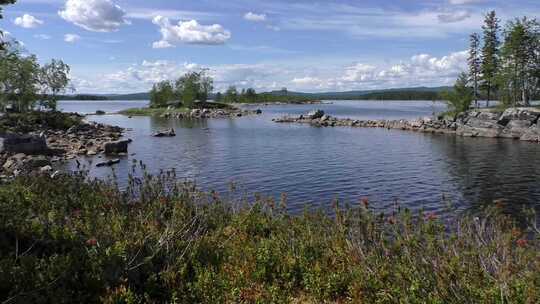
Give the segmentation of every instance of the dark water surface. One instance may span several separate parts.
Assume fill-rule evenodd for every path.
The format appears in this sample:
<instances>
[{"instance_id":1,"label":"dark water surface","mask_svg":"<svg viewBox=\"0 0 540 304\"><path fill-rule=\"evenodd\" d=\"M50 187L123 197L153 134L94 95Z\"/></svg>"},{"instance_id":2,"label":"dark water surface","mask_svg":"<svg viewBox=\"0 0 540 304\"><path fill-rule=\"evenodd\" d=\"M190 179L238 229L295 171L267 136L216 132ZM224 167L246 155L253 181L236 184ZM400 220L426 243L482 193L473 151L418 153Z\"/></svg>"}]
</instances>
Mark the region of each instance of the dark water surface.
<instances>
[{"instance_id":1,"label":"dark water surface","mask_svg":"<svg viewBox=\"0 0 540 304\"><path fill-rule=\"evenodd\" d=\"M283 105L262 107L263 115L230 120L226 119L196 121L168 119L153 117L127 117L119 115L89 116L91 120L131 128L125 136L134 140L129 148L130 156L126 156L116 168L119 184L125 184L134 159L142 161L154 173L162 169L176 169L178 176L195 181L202 188L227 193L233 180L247 194L259 193L279 199L282 193L287 193L289 210L298 212L311 205L329 207L334 199L355 203L361 198L368 197L372 205L383 210L392 209L396 200L403 206L415 209L422 208L444 214L449 202L459 210L475 210L497 199L506 199L505 208L512 212L525 206L540 209L540 145L510 140L463 138L445 135L433 135L394 130L350 128L318 128L302 125L272 123L272 118L286 114L301 114L315 108L321 108L330 115L363 119L410 119L427 116L446 110L443 104L424 102L342 101L323 105ZM61 102L60 107L66 110L92 113L99 109L112 112L125 108L144 106L145 102ZM150 135L157 130L174 127L178 136L172 138L155 138ZM104 177L111 174L110 168L91 168L92 176Z\"/></svg>"}]
</instances>

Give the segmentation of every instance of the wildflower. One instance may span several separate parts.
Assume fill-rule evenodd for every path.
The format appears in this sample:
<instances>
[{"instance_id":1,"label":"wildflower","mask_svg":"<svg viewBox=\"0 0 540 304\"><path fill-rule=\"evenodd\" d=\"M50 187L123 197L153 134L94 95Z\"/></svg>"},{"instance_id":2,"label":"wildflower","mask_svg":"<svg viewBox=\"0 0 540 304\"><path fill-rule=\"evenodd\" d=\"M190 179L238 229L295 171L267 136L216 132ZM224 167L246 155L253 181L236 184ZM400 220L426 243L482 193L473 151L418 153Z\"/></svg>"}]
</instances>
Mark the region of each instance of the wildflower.
<instances>
[{"instance_id":1,"label":"wildflower","mask_svg":"<svg viewBox=\"0 0 540 304\"><path fill-rule=\"evenodd\" d=\"M438 216L433 212L429 213L426 217L426 219L432 221L438 219Z\"/></svg>"},{"instance_id":2,"label":"wildflower","mask_svg":"<svg viewBox=\"0 0 540 304\"><path fill-rule=\"evenodd\" d=\"M365 208L368 208L369 206L369 199L366 197L365 197L361 199L361 203L363 204Z\"/></svg>"},{"instance_id":3,"label":"wildflower","mask_svg":"<svg viewBox=\"0 0 540 304\"><path fill-rule=\"evenodd\" d=\"M396 222L396 220L394 216L392 216L388 218L388 223L392 225L394 225Z\"/></svg>"},{"instance_id":4,"label":"wildflower","mask_svg":"<svg viewBox=\"0 0 540 304\"><path fill-rule=\"evenodd\" d=\"M520 239L516 241L516 244L521 248L522 248L526 247L528 243L526 239Z\"/></svg>"},{"instance_id":5,"label":"wildflower","mask_svg":"<svg viewBox=\"0 0 540 304\"><path fill-rule=\"evenodd\" d=\"M87 240L86 243L87 246L96 246L97 244L97 239L95 238L91 238Z\"/></svg>"},{"instance_id":6,"label":"wildflower","mask_svg":"<svg viewBox=\"0 0 540 304\"><path fill-rule=\"evenodd\" d=\"M516 228L513 228L511 234L512 232L512 236L515 238L517 238L521 237L522 233L520 229Z\"/></svg>"}]
</instances>

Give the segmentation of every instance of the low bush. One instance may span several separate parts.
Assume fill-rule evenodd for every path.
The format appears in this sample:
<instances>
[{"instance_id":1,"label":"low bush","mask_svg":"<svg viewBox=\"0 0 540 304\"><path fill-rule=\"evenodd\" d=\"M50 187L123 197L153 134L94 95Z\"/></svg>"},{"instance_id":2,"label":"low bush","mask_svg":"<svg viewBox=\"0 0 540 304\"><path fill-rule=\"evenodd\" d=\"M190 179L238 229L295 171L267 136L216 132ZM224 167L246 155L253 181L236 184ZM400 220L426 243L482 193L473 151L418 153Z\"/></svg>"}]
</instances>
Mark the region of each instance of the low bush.
<instances>
[{"instance_id":1,"label":"low bush","mask_svg":"<svg viewBox=\"0 0 540 304\"><path fill-rule=\"evenodd\" d=\"M128 187L122 190L110 182L90 180L83 174L55 177L20 177L0 189L0 302L9 303L338 303L539 303L540 269L538 230L522 228L493 207L476 218L461 217L450 224L433 214L417 213L399 209L389 214L376 214L370 210L366 199L353 208L337 208L331 217L315 211L293 216L286 213L284 203L258 197L251 204L241 200L224 200L217 193L200 193L193 185L177 183L174 171L154 176L146 175L142 178L131 178Z\"/></svg>"}]
</instances>

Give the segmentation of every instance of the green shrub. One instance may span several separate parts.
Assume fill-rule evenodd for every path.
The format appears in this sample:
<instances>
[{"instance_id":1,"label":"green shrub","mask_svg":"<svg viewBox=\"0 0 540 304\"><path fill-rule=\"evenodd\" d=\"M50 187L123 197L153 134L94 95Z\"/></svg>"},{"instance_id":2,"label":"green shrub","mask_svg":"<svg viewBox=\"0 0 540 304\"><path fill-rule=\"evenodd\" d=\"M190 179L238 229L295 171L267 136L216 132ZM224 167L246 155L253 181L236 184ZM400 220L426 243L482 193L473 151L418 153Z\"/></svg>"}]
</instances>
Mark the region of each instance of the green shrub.
<instances>
[{"instance_id":1,"label":"green shrub","mask_svg":"<svg viewBox=\"0 0 540 304\"><path fill-rule=\"evenodd\" d=\"M337 209L333 218L316 211L296 216L289 215L270 201L260 198L250 205L244 201L224 201L214 193L200 193L193 185L176 183L174 172L132 180L123 192L109 182L89 180L84 174L55 177L20 177L0 189L0 303L258 303L317 303L326 302L347 303L539 303L540 269L538 231L523 228L495 208L487 210L477 218L461 217L451 224L442 221L433 214L414 214L403 209L387 215L376 215L363 205L344 210Z\"/></svg>"}]
</instances>

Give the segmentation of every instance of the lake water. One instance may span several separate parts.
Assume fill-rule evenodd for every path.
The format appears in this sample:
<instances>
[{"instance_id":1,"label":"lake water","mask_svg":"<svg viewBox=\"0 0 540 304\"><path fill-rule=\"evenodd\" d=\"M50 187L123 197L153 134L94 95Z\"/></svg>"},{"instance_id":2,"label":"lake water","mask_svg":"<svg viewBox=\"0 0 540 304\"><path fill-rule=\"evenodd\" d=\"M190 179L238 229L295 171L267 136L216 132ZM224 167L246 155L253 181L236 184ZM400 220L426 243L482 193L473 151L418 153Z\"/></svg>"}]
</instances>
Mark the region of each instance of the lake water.
<instances>
[{"instance_id":1,"label":"lake water","mask_svg":"<svg viewBox=\"0 0 540 304\"><path fill-rule=\"evenodd\" d=\"M331 104L317 105L281 105L261 107L263 115L239 118L192 121L149 117L128 117L120 115L88 116L90 120L130 128L125 136L134 140L129 147L129 153L115 169L120 185L126 182L133 160L142 161L153 174L162 169L176 169L178 176L194 181L204 189L228 193L231 181L235 183L242 193L253 194L258 193L279 199L282 193L287 193L289 211L300 212L306 207L315 206L329 209L335 199L354 204L364 197L369 198L371 205L383 210L391 210L397 200L401 205L414 209L422 208L444 214L450 202L454 210L473 211L498 199L506 199L505 207L510 213L528 206L540 211L540 145L516 141L497 139L463 138L446 135L433 135L396 130L337 127L333 128L319 128L303 125L272 123L272 118L287 114L302 114L319 107L330 115L363 119L410 119L428 116L445 110L444 104L421 101L416 102L406 101L338 101ZM143 107L147 102L134 101L118 102L60 102L62 110L92 113L99 109L112 112L131 107ZM173 127L178 135L173 138L153 138L152 132ZM91 175L103 178L111 174L111 168L91 168Z\"/></svg>"}]
</instances>

